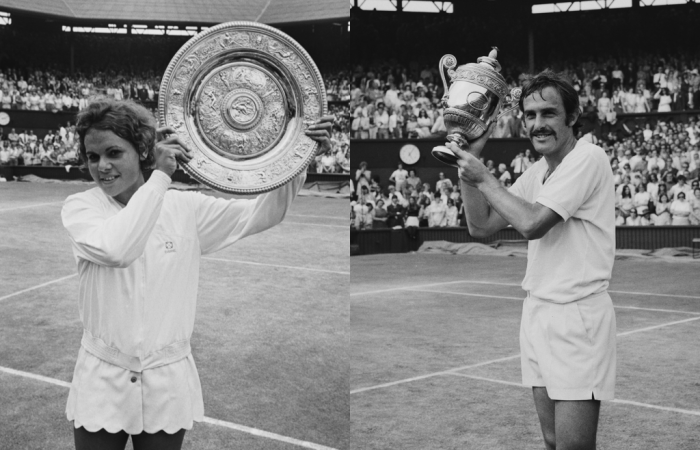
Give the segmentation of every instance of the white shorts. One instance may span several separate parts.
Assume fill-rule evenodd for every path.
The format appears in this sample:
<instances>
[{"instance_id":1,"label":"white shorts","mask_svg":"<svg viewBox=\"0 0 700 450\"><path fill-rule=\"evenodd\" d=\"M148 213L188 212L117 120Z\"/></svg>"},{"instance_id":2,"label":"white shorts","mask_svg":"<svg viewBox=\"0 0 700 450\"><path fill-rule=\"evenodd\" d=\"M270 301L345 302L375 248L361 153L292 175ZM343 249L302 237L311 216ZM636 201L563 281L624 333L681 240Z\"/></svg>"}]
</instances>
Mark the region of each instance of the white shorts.
<instances>
[{"instance_id":1,"label":"white shorts","mask_svg":"<svg viewBox=\"0 0 700 450\"><path fill-rule=\"evenodd\" d=\"M520 334L522 382L525 386L546 387L549 397L554 400L612 400L614 395L616 368L616 326L614 309L608 292L602 292L571 303L557 304L530 297L524 300Z\"/></svg>"}]
</instances>

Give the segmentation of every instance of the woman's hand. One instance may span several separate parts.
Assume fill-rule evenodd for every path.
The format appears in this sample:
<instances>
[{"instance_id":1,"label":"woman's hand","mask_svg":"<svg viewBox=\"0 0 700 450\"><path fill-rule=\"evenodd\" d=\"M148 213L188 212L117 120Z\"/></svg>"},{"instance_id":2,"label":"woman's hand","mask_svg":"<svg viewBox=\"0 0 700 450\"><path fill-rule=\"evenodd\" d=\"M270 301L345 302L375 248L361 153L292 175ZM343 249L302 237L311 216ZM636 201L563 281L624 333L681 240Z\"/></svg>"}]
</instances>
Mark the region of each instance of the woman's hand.
<instances>
[{"instance_id":1,"label":"woman's hand","mask_svg":"<svg viewBox=\"0 0 700 450\"><path fill-rule=\"evenodd\" d=\"M175 130L170 127L164 127L156 130L155 160L156 170L160 170L170 176L174 173L177 168L178 162L185 164L189 163L193 156L192 151L188 149L182 140L175 134Z\"/></svg>"},{"instance_id":2,"label":"woman's hand","mask_svg":"<svg viewBox=\"0 0 700 450\"><path fill-rule=\"evenodd\" d=\"M305 132L306 135L320 144L316 155L322 155L331 149L330 135L331 135L330 131L335 120L335 115L329 115L323 117L318 121L310 125Z\"/></svg>"}]
</instances>

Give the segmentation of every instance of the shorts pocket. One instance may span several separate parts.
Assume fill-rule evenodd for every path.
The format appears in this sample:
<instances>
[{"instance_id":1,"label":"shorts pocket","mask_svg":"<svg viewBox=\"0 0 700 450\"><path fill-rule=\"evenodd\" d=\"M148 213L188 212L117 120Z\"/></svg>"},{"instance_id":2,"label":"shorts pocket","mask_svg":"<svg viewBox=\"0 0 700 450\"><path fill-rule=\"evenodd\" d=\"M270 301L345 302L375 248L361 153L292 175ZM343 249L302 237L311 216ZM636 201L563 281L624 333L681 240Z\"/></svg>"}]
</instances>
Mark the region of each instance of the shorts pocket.
<instances>
[{"instance_id":1,"label":"shorts pocket","mask_svg":"<svg viewBox=\"0 0 700 450\"><path fill-rule=\"evenodd\" d=\"M581 332L585 337L587 342L591 345L593 345L593 341L591 333L593 326L590 315L586 314L586 310L577 301L572 303L573 308L573 312L578 323L580 327Z\"/></svg>"}]
</instances>

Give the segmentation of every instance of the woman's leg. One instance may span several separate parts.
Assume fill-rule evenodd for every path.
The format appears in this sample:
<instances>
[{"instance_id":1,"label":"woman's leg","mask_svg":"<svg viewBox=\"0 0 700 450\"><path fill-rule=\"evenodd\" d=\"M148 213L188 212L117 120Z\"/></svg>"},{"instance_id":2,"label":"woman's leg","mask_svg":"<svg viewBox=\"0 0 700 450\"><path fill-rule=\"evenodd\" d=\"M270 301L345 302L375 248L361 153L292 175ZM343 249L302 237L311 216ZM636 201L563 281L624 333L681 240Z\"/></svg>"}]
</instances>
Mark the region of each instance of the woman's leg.
<instances>
[{"instance_id":1,"label":"woman's leg","mask_svg":"<svg viewBox=\"0 0 700 450\"><path fill-rule=\"evenodd\" d=\"M164 431L162 431L152 434L143 432L143 433L136 435L132 435L132 442L135 450L180 450L183 442L186 429L182 429L174 434L169 434Z\"/></svg>"},{"instance_id":2,"label":"woman's leg","mask_svg":"<svg viewBox=\"0 0 700 450\"><path fill-rule=\"evenodd\" d=\"M90 432L82 427L74 428L74 434L76 450L124 450L129 436L126 432L122 431L115 433L110 433L102 429L96 432Z\"/></svg>"}]
</instances>

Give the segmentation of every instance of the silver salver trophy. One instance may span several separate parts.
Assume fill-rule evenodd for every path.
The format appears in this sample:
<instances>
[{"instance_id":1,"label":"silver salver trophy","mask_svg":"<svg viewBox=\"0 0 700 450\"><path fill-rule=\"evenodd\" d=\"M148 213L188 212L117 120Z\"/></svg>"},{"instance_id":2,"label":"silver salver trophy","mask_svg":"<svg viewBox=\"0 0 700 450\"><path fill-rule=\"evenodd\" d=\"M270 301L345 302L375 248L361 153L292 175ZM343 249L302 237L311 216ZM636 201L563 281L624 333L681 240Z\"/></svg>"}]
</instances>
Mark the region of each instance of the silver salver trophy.
<instances>
[{"instance_id":1,"label":"silver salver trophy","mask_svg":"<svg viewBox=\"0 0 700 450\"><path fill-rule=\"evenodd\" d=\"M447 139L465 149L468 145L468 141L472 141L482 136L492 122L496 121L503 115L518 107L522 89L514 88L509 92L504 78L500 73L501 67L496 58L498 50L495 46L488 56L478 58L476 63L471 63L457 67L456 58L452 55L445 55L440 59L439 66L445 93L442 99L444 109L444 121L447 132ZM444 163L458 168L456 155L445 146L437 146L432 151L432 156ZM445 76L445 70L453 84L448 85Z\"/></svg>"},{"instance_id":2,"label":"silver salver trophy","mask_svg":"<svg viewBox=\"0 0 700 450\"><path fill-rule=\"evenodd\" d=\"M171 126L194 153L192 160L181 166L192 178L216 190L236 194L257 194L273 190L285 184L302 172L315 157L318 144L303 133L309 125L326 114L326 93L319 70L304 49L289 36L272 27L253 22L228 22L209 28L190 39L172 59L162 80L159 95L159 121L161 126Z\"/></svg>"}]
</instances>

